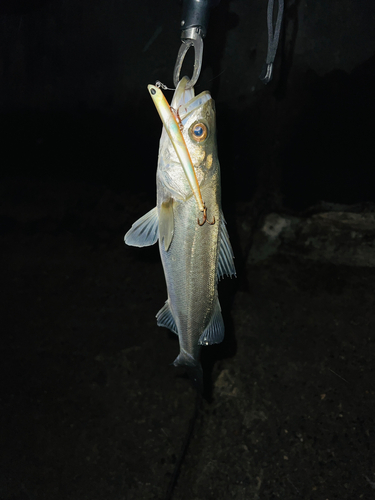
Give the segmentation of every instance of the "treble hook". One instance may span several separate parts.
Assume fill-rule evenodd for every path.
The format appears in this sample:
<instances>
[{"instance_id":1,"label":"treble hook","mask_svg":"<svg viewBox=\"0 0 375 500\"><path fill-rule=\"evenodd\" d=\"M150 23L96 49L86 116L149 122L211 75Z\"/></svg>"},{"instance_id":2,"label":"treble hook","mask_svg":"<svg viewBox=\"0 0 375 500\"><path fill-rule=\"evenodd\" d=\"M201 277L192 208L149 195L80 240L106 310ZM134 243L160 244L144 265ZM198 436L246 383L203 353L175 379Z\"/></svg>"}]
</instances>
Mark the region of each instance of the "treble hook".
<instances>
[{"instance_id":1,"label":"treble hook","mask_svg":"<svg viewBox=\"0 0 375 500\"><path fill-rule=\"evenodd\" d=\"M215 217L213 217L213 221L211 223L207 218L207 208L204 204L203 216L203 220L201 223L198 216L197 221L199 226L203 226L206 222L210 225L214 225L215 223Z\"/></svg>"}]
</instances>

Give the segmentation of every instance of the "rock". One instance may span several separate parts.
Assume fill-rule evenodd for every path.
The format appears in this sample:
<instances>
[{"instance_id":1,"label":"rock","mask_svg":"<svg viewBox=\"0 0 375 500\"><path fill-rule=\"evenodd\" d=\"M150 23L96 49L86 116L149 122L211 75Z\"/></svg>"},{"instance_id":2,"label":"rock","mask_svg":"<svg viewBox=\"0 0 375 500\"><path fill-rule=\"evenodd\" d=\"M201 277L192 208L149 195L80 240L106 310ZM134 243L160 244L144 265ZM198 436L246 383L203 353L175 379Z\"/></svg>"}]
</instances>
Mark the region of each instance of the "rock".
<instances>
[{"instance_id":1,"label":"rock","mask_svg":"<svg viewBox=\"0 0 375 500\"><path fill-rule=\"evenodd\" d=\"M254 263L263 260L276 253L294 255L302 258L353 266L375 267L375 213L368 212L358 213L345 210L340 205L341 211L318 213L308 217L297 217L289 215L272 213L267 215L261 228L254 236L254 241L249 256L250 262Z\"/></svg>"}]
</instances>

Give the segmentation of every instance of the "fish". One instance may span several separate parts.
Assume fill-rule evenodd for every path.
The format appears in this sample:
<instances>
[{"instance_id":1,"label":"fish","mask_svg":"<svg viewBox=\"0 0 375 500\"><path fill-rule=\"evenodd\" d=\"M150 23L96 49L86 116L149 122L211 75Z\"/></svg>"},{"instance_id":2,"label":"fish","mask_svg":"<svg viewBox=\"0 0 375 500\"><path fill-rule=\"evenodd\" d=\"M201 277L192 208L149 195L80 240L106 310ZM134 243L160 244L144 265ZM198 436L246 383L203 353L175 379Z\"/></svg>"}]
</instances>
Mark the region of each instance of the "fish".
<instances>
[{"instance_id":1,"label":"fish","mask_svg":"<svg viewBox=\"0 0 375 500\"><path fill-rule=\"evenodd\" d=\"M234 257L221 205L220 167L217 152L215 103L208 90L196 96L193 88L185 89L189 79L185 76L180 81L174 93L170 107L175 121L165 118L159 146L158 166L156 176L157 202L155 207L134 223L124 238L127 245L141 247L152 245L158 242L167 288L167 300L156 316L158 326L165 327L178 335L180 351L173 364L177 366L184 366L198 391L203 392L203 373L200 361L201 346L222 343L225 329L218 294L218 281L226 275L236 277ZM152 98L161 89L149 84L148 89ZM182 139L177 139L176 125L180 130Z\"/></svg>"}]
</instances>

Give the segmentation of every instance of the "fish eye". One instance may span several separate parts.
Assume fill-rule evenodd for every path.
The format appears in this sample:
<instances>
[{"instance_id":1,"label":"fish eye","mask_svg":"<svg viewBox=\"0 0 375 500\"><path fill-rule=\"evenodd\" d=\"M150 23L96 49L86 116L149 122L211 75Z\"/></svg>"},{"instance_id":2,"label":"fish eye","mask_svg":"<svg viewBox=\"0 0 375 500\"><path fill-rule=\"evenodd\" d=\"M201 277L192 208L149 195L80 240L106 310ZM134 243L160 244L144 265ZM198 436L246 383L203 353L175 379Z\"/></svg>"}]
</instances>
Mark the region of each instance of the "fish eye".
<instances>
[{"instance_id":1,"label":"fish eye","mask_svg":"<svg viewBox=\"0 0 375 500\"><path fill-rule=\"evenodd\" d=\"M191 135L193 139L197 142L201 142L205 140L208 136L208 132L207 128L205 124L201 122L198 122L193 125L191 129Z\"/></svg>"}]
</instances>

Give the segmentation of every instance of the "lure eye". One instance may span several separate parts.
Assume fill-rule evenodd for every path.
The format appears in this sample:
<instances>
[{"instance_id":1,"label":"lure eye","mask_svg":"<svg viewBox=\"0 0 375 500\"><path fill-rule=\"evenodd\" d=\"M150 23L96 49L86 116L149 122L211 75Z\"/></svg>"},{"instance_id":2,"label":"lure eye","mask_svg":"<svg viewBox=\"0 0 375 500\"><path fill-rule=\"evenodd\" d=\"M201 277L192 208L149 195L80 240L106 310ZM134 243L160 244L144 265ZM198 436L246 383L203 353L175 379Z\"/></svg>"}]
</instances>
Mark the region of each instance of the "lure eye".
<instances>
[{"instance_id":1,"label":"lure eye","mask_svg":"<svg viewBox=\"0 0 375 500\"><path fill-rule=\"evenodd\" d=\"M206 125L203 123L198 123L194 124L191 130L191 135L193 139L197 142L201 142L205 140L207 137L208 133Z\"/></svg>"}]
</instances>

